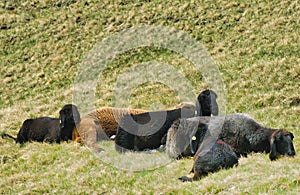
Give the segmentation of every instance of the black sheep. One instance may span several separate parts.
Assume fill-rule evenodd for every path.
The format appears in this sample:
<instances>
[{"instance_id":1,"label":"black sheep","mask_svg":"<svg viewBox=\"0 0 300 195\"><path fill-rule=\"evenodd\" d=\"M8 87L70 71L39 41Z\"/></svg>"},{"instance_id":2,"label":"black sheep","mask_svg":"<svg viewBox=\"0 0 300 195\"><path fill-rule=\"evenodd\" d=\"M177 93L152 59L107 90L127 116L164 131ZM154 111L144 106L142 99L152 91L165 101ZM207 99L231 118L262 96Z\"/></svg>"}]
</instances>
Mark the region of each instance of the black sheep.
<instances>
[{"instance_id":1,"label":"black sheep","mask_svg":"<svg viewBox=\"0 0 300 195\"><path fill-rule=\"evenodd\" d=\"M295 152L293 142L294 135L290 132L284 129L277 129L267 128L256 122L251 116L244 114L235 114L231 115L227 115L225 118L224 124L221 132L219 138L233 147L237 153L245 156L249 153L254 152L264 152L269 153L270 160L275 160L279 154L289 156L294 156Z\"/></svg>"},{"instance_id":2,"label":"black sheep","mask_svg":"<svg viewBox=\"0 0 300 195\"><path fill-rule=\"evenodd\" d=\"M18 143L22 144L29 141L46 142L58 142L63 141L72 140L72 132L75 127L80 121L80 115L78 111L76 106L71 104L67 104L61 109L59 113L59 118L43 117L36 118L32 119L28 119L24 121L18 133L16 138L7 134L2 134L3 138L7 136L13 139Z\"/></svg>"},{"instance_id":3,"label":"black sheep","mask_svg":"<svg viewBox=\"0 0 300 195\"><path fill-rule=\"evenodd\" d=\"M284 129L277 129L267 128L258 123L250 116L246 114L238 113L224 116L204 117L194 117L191 123L195 123L196 120L200 126L207 125L210 132L214 136L230 145L237 154L245 156L252 152L263 152L270 153L269 156L271 160L275 160L279 154L289 156L294 156L295 152L294 147L292 142L294 137L292 133ZM192 119L184 119L187 123ZM186 131L184 130L178 129L181 131Z\"/></svg>"},{"instance_id":4,"label":"black sheep","mask_svg":"<svg viewBox=\"0 0 300 195\"><path fill-rule=\"evenodd\" d=\"M154 149L158 148L166 143L166 135L168 130L176 119L183 118L193 117L195 112L195 107L191 105L186 105L181 108L170 110L159 111L149 112L138 114L125 115L121 120L119 125L115 139L115 144L116 148L119 152L123 152L128 150L141 151L147 149Z\"/></svg>"},{"instance_id":5,"label":"black sheep","mask_svg":"<svg viewBox=\"0 0 300 195\"><path fill-rule=\"evenodd\" d=\"M211 137L212 138L206 138L203 142L202 146L198 149L194 157L194 162L192 172L194 172L194 176L195 177L191 178L184 176L180 178L179 179L183 181L193 181L201 179L201 177L208 175L210 173L216 172L221 169L225 169L233 167L233 166L238 164L238 157L229 145L224 142L220 140L215 140L215 139Z\"/></svg>"}]
</instances>

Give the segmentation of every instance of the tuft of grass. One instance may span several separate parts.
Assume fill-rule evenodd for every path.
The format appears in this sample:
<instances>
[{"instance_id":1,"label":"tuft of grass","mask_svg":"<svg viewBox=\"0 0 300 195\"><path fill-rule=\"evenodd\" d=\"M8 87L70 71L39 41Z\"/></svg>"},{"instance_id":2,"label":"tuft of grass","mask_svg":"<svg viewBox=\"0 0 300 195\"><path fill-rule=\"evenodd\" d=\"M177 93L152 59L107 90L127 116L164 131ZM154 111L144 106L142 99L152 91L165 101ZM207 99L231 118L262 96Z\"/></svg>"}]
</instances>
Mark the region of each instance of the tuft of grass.
<instances>
[{"instance_id":1,"label":"tuft of grass","mask_svg":"<svg viewBox=\"0 0 300 195\"><path fill-rule=\"evenodd\" d=\"M248 2L244 1L166 1L162 3L158 1L143 1L105 0L100 2L91 0L82 1L70 0L45 0L33 1L0 1L0 60L1 64L0 79L0 130L15 136L25 119L41 116L57 117L60 109L63 105L72 102L73 86L79 67L94 46L102 39L112 34L128 28L143 25L167 26L186 32L204 46L214 59L220 71L225 87L227 113L244 112L251 114L264 125L275 128L286 128L295 134L294 144L297 155L293 158L284 157L274 162L270 162L266 154L253 154L246 158L241 158L237 167L211 174L197 182L181 183L177 178L188 174L193 164L193 158L172 161L166 158L164 153L142 154L130 153L123 156L114 151L113 143L98 143L110 152L106 154L94 155L87 148L70 142L61 144L27 143L22 147L8 139L0 139L0 194L30 194L34 193L57 194L103 194L217 194L299 194L299 154L300 143L299 139L300 93L299 89L300 77L300 39L299 35L300 13L300 2L285 0ZM143 64L154 61L162 64L166 64L181 72L194 89L195 96L209 85L205 79L184 56L162 48L140 47L123 53L115 57L98 78L95 106L112 106L116 100L114 96L119 76ZM160 82L147 82L137 86L131 93L128 102L130 107L153 109L173 106L181 101L177 91ZM135 172L117 168L116 164L121 163L128 168L134 162L139 162L141 166L153 166L157 168ZM168 162L161 166L155 166L160 162Z\"/></svg>"}]
</instances>

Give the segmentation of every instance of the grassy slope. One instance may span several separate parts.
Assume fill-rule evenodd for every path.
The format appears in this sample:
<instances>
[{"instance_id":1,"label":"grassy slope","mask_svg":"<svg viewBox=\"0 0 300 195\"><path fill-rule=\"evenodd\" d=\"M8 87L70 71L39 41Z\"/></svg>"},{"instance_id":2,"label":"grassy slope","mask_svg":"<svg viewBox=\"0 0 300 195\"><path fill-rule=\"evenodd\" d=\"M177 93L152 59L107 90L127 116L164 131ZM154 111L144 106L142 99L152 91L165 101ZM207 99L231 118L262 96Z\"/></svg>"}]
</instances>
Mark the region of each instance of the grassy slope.
<instances>
[{"instance_id":1,"label":"grassy slope","mask_svg":"<svg viewBox=\"0 0 300 195\"><path fill-rule=\"evenodd\" d=\"M0 130L16 135L21 124L26 118L44 115L57 116L58 110L66 103L72 102L72 85L81 62L99 39L123 29L142 24L171 26L189 33L205 46L218 64L226 89L227 112L248 112L267 126L285 128L294 132L296 152L300 146L299 136L300 94L299 90L300 76L300 18L300 5L295 1L259 1L251 4L246 1L231 2L195 1L188 3L180 1L161 3L157 1L114 1L106 0L99 3L92 1L24 1L20 3L0 2L0 57L1 67L0 78L1 82L0 93ZM176 161L156 170L133 173L119 170L107 165L89 153L87 149L71 143L56 145L30 143L21 148L10 141L0 139L0 193L28 193L32 192L55 193L127 192L132 193L222 193L226 194L299 192L300 165L298 156L292 159L283 158L275 162L270 162L265 154L257 154L241 159L238 167L213 174L198 182L188 183L180 183L176 178L188 173L192 165L192 158ZM180 56L176 55L171 52L157 49L143 49L126 53L110 64L98 86L99 105L111 105L112 96L111 91L116 76L129 66L155 59L179 67L188 66L188 62ZM148 84L137 89L132 95L131 107L149 108L151 104L159 101L167 106L174 105L177 100L166 86ZM188 69L185 73L195 88L200 91L206 87L200 75Z\"/></svg>"}]
</instances>

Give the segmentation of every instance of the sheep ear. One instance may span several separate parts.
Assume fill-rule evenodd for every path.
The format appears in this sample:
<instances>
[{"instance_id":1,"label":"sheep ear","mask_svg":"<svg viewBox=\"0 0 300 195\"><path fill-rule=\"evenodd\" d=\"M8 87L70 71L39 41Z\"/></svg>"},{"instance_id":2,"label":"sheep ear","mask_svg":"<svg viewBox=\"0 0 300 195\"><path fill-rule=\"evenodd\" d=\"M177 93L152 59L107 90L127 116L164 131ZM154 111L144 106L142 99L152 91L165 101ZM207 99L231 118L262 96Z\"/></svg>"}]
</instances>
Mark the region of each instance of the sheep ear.
<instances>
[{"instance_id":1,"label":"sheep ear","mask_svg":"<svg viewBox=\"0 0 300 195\"><path fill-rule=\"evenodd\" d=\"M274 136L273 138L272 136L270 143L270 152L269 157L271 161L272 159L272 161L276 159L277 157L276 140L275 142ZM277 135L276 136L277 138Z\"/></svg>"},{"instance_id":2,"label":"sheep ear","mask_svg":"<svg viewBox=\"0 0 300 195\"><path fill-rule=\"evenodd\" d=\"M218 95L217 97L217 94L212 90L210 90L210 93L214 94L217 100Z\"/></svg>"},{"instance_id":3,"label":"sheep ear","mask_svg":"<svg viewBox=\"0 0 300 195\"><path fill-rule=\"evenodd\" d=\"M200 100L197 100L196 105L197 116L203 116L203 115L200 102L198 101Z\"/></svg>"},{"instance_id":4,"label":"sheep ear","mask_svg":"<svg viewBox=\"0 0 300 195\"><path fill-rule=\"evenodd\" d=\"M73 108L73 116L74 122L75 124L79 124L81 119L80 120L80 115L78 111L78 110Z\"/></svg>"}]
</instances>

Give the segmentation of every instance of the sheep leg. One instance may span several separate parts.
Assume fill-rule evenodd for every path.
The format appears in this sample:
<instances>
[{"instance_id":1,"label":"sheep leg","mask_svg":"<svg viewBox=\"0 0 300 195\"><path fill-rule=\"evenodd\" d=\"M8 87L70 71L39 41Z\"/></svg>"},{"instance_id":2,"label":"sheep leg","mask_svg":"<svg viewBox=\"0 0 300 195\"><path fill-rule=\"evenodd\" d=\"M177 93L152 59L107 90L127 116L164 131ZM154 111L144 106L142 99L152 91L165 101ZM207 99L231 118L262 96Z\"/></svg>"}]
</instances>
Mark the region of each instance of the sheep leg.
<instances>
[{"instance_id":1,"label":"sheep leg","mask_svg":"<svg viewBox=\"0 0 300 195\"><path fill-rule=\"evenodd\" d=\"M2 135L3 140L6 136L7 137L13 139L15 141L18 139L8 134L4 133Z\"/></svg>"},{"instance_id":2,"label":"sheep leg","mask_svg":"<svg viewBox=\"0 0 300 195\"><path fill-rule=\"evenodd\" d=\"M98 136L99 133L101 138L100 139L104 140L105 138L104 134L106 133L104 132L101 133L101 130L98 125L94 120L89 118L86 118L81 121L79 129L79 134L81 138L85 143L88 147L98 152L104 151L104 149L100 147L96 144ZM105 140L109 140L110 139L106 136L107 139ZM84 129L84 131L81 130Z\"/></svg>"},{"instance_id":3,"label":"sheep leg","mask_svg":"<svg viewBox=\"0 0 300 195\"><path fill-rule=\"evenodd\" d=\"M46 136L43 141L43 142L52 143L55 141L58 143L59 143L59 140L55 140L50 136Z\"/></svg>"},{"instance_id":4,"label":"sheep leg","mask_svg":"<svg viewBox=\"0 0 300 195\"><path fill-rule=\"evenodd\" d=\"M201 179L201 177L197 171L197 169L196 171L193 165L192 171L191 169L190 173L194 173L194 174L193 178L187 177L188 176L183 176L179 178L177 178L183 182L187 182L187 181L189 182L196 181Z\"/></svg>"},{"instance_id":5,"label":"sheep leg","mask_svg":"<svg viewBox=\"0 0 300 195\"><path fill-rule=\"evenodd\" d=\"M183 177L177 178L183 182L188 182L186 181L191 182L193 181L193 178L190 178L186 176L181 176Z\"/></svg>"},{"instance_id":6,"label":"sheep leg","mask_svg":"<svg viewBox=\"0 0 300 195\"><path fill-rule=\"evenodd\" d=\"M72 132L72 140L77 143L82 143L82 140L80 136L77 128L74 128Z\"/></svg>"},{"instance_id":7,"label":"sheep leg","mask_svg":"<svg viewBox=\"0 0 300 195\"><path fill-rule=\"evenodd\" d=\"M117 132L115 140L115 146L116 150L122 153L130 150L136 150L137 152L137 148L134 143L135 143L135 136L132 134L126 131L120 127Z\"/></svg>"}]
</instances>

